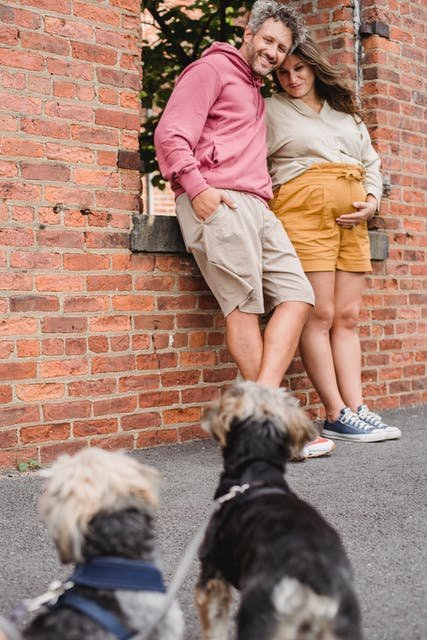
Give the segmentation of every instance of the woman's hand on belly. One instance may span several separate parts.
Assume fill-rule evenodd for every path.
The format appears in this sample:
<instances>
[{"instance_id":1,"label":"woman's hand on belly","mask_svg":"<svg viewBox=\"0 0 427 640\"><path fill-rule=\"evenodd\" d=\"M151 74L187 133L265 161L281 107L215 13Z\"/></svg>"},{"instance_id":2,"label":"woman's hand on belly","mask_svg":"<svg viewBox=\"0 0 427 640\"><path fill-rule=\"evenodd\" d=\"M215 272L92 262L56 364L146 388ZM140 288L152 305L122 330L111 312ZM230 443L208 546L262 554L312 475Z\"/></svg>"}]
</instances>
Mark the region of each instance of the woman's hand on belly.
<instances>
[{"instance_id":1,"label":"woman's hand on belly","mask_svg":"<svg viewBox=\"0 0 427 640\"><path fill-rule=\"evenodd\" d=\"M355 209L355 211L339 216L336 220L337 224L345 228L351 228L372 218L377 209L377 203L376 198L369 195L367 201L363 202L359 201L351 203Z\"/></svg>"}]
</instances>

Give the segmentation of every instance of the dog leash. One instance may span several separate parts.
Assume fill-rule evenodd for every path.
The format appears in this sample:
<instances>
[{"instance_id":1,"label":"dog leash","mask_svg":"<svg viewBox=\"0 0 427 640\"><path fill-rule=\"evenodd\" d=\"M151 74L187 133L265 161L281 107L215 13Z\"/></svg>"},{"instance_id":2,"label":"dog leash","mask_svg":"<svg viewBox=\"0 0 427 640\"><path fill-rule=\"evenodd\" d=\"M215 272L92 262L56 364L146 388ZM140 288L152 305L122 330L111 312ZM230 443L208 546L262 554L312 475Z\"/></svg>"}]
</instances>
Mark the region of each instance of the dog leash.
<instances>
[{"instance_id":1,"label":"dog leash","mask_svg":"<svg viewBox=\"0 0 427 640\"><path fill-rule=\"evenodd\" d=\"M224 503L247 491L250 487L249 483L242 485L235 485L231 487L228 493L216 499L209 514L199 527L188 545L179 563L175 573L166 592L165 599L162 609L156 618L149 627L138 633L131 640L147 640L156 627L159 625L167 613L184 581L197 554L212 516Z\"/></svg>"}]
</instances>

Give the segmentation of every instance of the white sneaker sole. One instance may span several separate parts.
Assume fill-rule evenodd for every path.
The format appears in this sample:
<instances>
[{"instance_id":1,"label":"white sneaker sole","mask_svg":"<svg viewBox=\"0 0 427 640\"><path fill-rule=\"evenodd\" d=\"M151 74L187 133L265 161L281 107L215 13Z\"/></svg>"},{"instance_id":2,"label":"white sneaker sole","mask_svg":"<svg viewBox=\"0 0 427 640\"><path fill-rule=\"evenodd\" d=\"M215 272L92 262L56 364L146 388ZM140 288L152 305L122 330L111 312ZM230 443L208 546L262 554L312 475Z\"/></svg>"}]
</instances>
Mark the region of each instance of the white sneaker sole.
<instances>
[{"instance_id":1,"label":"white sneaker sole","mask_svg":"<svg viewBox=\"0 0 427 640\"><path fill-rule=\"evenodd\" d=\"M336 446L335 443L333 446L321 451L317 450L319 451L308 453L308 454L303 451L303 455L305 459L309 459L318 457L327 456L331 454L334 450L335 450Z\"/></svg>"},{"instance_id":2,"label":"white sneaker sole","mask_svg":"<svg viewBox=\"0 0 427 640\"><path fill-rule=\"evenodd\" d=\"M401 438L401 434L400 430L393 431L387 432L387 430L383 430L385 431L384 435L386 440L400 439Z\"/></svg>"},{"instance_id":3,"label":"white sneaker sole","mask_svg":"<svg viewBox=\"0 0 427 640\"><path fill-rule=\"evenodd\" d=\"M336 432L325 429L323 429L322 434L324 436L333 439L358 442L379 442L383 441L387 439L385 434L381 434L377 432L372 433L358 434L340 434Z\"/></svg>"}]
</instances>

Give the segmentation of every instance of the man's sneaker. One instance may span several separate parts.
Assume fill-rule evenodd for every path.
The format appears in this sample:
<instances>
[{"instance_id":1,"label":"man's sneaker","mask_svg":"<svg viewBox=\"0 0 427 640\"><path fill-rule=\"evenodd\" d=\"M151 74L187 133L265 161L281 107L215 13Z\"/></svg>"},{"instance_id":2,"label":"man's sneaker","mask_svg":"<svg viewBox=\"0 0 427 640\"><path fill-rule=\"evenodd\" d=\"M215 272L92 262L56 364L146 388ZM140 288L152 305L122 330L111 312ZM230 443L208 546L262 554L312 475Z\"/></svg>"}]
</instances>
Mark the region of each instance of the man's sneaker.
<instances>
[{"instance_id":1,"label":"man's sneaker","mask_svg":"<svg viewBox=\"0 0 427 640\"><path fill-rule=\"evenodd\" d=\"M358 407L357 414L361 420L362 420L370 426L378 430L384 431L385 439L399 439L401 436L401 432L399 428L385 424L382 420L380 415L369 410L366 404L363 404Z\"/></svg>"},{"instance_id":2,"label":"man's sneaker","mask_svg":"<svg viewBox=\"0 0 427 640\"><path fill-rule=\"evenodd\" d=\"M375 429L359 418L360 417L348 407L344 407L340 412L339 418L335 422L324 421L323 430L323 435L328 436L329 438L346 440L350 441L367 442L376 442L385 440L385 435L384 430Z\"/></svg>"},{"instance_id":3,"label":"man's sneaker","mask_svg":"<svg viewBox=\"0 0 427 640\"><path fill-rule=\"evenodd\" d=\"M336 446L334 442L329 439L322 437L318 437L303 447L302 454L304 458L310 458L319 457L323 456L328 455L334 450Z\"/></svg>"}]
</instances>

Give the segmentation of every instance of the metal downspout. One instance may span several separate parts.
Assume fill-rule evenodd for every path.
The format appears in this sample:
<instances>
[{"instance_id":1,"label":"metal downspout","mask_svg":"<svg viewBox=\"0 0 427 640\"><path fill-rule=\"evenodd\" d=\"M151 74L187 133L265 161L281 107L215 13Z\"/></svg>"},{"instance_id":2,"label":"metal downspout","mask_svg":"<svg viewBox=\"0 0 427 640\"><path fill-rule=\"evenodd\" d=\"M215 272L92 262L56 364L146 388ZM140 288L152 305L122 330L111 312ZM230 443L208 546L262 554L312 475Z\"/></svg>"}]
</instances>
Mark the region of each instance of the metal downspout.
<instances>
[{"instance_id":1,"label":"metal downspout","mask_svg":"<svg viewBox=\"0 0 427 640\"><path fill-rule=\"evenodd\" d=\"M360 100L363 80L362 67L362 40L360 35L361 19L362 0L354 0L353 9L354 42L355 54L356 76L356 87L355 89L357 98Z\"/></svg>"}]
</instances>

